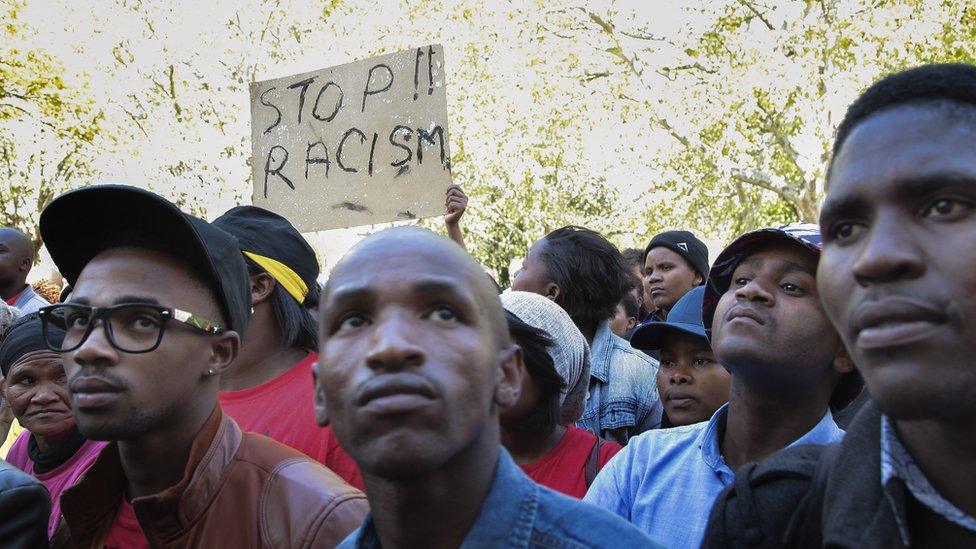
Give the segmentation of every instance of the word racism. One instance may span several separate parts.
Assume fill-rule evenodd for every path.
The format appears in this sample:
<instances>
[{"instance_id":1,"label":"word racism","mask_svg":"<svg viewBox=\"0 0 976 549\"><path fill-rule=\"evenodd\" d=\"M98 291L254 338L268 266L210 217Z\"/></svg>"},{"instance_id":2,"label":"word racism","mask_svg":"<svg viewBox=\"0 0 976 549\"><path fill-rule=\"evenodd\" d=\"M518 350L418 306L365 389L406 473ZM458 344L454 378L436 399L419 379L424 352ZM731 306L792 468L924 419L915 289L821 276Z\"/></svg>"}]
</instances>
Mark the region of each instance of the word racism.
<instances>
[{"instance_id":1,"label":"word racism","mask_svg":"<svg viewBox=\"0 0 976 549\"><path fill-rule=\"evenodd\" d=\"M449 143L446 125L446 95L444 87L443 50L440 46L429 46L308 73L253 84L251 89L252 119L254 204L276 211L292 220L302 230L318 230L434 215L442 211L443 191L451 184Z\"/></svg>"}]
</instances>

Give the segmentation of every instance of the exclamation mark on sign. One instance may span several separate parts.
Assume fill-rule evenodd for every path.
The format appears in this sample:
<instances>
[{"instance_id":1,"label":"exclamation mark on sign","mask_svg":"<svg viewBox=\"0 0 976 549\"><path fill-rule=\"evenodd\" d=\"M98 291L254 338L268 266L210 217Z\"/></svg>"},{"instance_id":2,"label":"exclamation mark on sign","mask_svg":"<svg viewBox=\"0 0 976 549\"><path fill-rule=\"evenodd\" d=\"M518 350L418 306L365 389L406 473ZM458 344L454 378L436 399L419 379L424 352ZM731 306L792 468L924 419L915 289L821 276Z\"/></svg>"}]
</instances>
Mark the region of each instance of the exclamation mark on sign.
<instances>
[{"instance_id":1,"label":"exclamation mark on sign","mask_svg":"<svg viewBox=\"0 0 976 549\"><path fill-rule=\"evenodd\" d=\"M428 96L432 95L433 91L433 50L432 46L428 46L428 55L427 53L428 61L428 80L429 84L428 91Z\"/></svg>"},{"instance_id":2,"label":"exclamation mark on sign","mask_svg":"<svg viewBox=\"0 0 976 549\"><path fill-rule=\"evenodd\" d=\"M414 88L413 100L417 100L418 96L419 76L419 67L420 59L424 54L423 50L419 47L416 52L415 63Z\"/></svg>"}]
</instances>

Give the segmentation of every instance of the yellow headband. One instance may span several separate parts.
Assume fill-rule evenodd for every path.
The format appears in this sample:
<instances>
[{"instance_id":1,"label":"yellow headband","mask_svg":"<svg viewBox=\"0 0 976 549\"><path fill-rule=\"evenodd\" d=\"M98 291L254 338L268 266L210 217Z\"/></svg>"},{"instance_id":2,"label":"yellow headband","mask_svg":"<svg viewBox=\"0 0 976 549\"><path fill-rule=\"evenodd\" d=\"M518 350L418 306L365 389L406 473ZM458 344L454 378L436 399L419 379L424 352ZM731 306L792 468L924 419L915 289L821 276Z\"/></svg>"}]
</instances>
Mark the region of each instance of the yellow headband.
<instances>
[{"instance_id":1,"label":"yellow headband","mask_svg":"<svg viewBox=\"0 0 976 549\"><path fill-rule=\"evenodd\" d=\"M302 304L308 292L308 287L295 271L286 265L274 259L251 252L247 251L243 251L244 255L256 263L272 276L298 303Z\"/></svg>"}]
</instances>

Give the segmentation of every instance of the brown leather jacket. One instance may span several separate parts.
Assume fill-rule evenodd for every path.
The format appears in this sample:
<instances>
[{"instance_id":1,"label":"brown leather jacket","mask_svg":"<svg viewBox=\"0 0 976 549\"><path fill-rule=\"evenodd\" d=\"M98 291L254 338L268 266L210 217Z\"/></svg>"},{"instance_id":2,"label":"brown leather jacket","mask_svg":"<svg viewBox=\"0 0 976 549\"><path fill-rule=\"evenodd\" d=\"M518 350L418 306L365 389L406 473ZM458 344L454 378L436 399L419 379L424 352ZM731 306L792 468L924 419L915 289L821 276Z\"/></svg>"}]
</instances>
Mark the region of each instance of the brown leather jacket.
<instances>
[{"instance_id":1,"label":"brown leather jacket","mask_svg":"<svg viewBox=\"0 0 976 549\"><path fill-rule=\"evenodd\" d=\"M283 548L334 547L359 525L369 511L365 494L348 485L332 472L306 456L267 437L252 433L243 433L232 419L222 414L218 406L194 440L184 475L179 483L157 494L133 499L132 506L151 547L279 547ZM106 447L77 484L62 494L62 513L70 531L70 544L79 547L103 547L114 519L126 485L117 446L114 442Z\"/></svg>"}]
</instances>

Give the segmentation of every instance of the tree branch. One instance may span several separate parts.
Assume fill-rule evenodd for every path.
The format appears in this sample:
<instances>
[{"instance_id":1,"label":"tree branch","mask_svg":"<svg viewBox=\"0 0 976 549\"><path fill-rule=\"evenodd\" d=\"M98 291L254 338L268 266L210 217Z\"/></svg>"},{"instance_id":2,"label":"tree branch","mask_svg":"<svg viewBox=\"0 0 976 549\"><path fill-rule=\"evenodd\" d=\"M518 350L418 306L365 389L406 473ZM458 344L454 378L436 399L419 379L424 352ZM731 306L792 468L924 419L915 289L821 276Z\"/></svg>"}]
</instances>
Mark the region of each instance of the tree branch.
<instances>
[{"instance_id":1,"label":"tree branch","mask_svg":"<svg viewBox=\"0 0 976 549\"><path fill-rule=\"evenodd\" d=\"M751 3L745 0L738 0L739 4L747 8L751 12L771 31L775 31L774 26L765 18L763 14L758 11Z\"/></svg>"},{"instance_id":2,"label":"tree branch","mask_svg":"<svg viewBox=\"0 0 976 549\"><path fill-rule=\"evenodd\" d=\"M757 102L758 107L766 116L766 123L763 129L770 133L781 147L795 166L800 169L798 161L800 155L790 141L788 136L772 112L766 109L761 102Z\"/></svg>"},{"instance_id":3,"label":"tree branch","mask_svg":"<svg viewBox=\"0 0 976 549\"><path fill-rule=\"evenodd\" d=\"M781 187L774 184L766 174L747 174L739 170L733 170L731 174L732 178L740 182L754 186L773 192L785 201L793 204L797 198L795 194L790 189Z\"/></svg>"}]
</instances>

